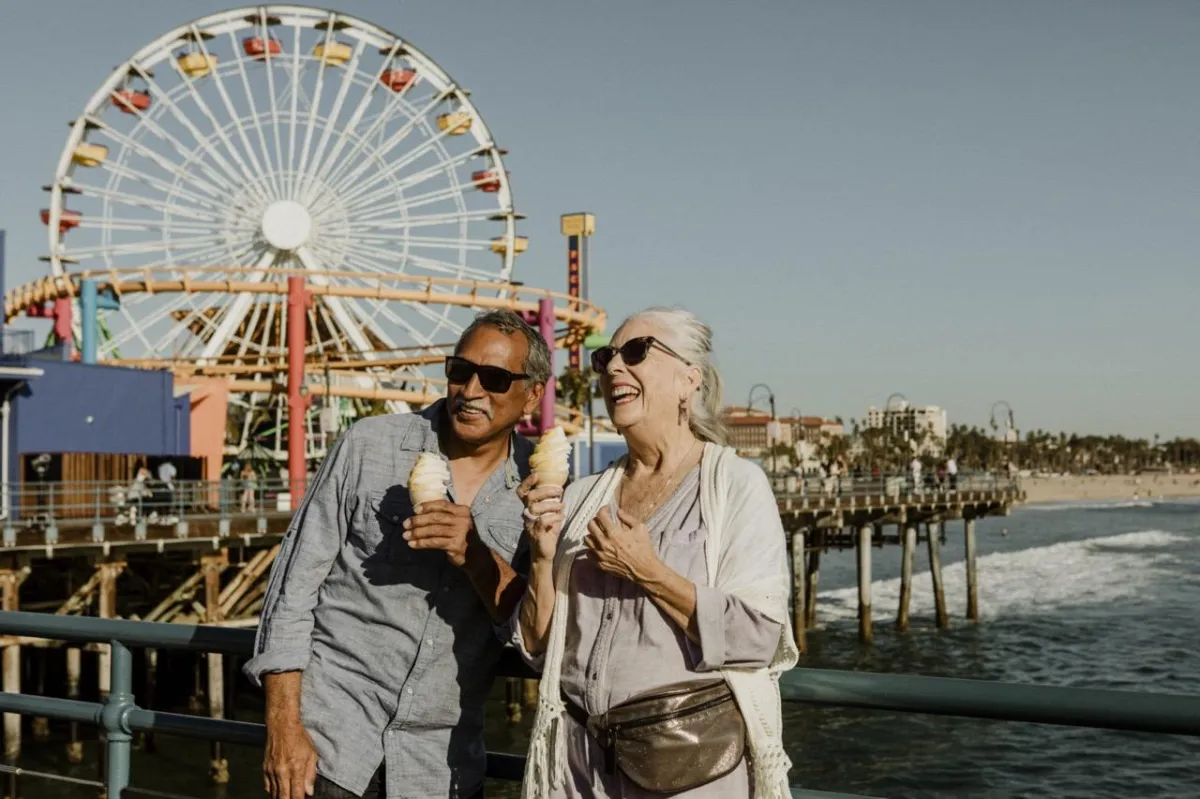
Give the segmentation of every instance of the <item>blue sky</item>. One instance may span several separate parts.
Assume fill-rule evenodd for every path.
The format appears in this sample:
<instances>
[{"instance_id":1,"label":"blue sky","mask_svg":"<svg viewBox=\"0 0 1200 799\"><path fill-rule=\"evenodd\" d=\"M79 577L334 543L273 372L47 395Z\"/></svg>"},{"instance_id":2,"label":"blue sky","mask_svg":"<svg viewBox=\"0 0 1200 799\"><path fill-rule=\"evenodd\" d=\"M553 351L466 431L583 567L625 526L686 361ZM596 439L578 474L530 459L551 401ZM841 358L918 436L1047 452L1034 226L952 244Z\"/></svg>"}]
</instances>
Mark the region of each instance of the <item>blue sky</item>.
<instances>
[{"instance_id":1,"label":"blue sky","mask_svg":"<svg viewBox=\"0 0 1200 799\"><path fill-rule=\"evenodd\" d=\"M645 304L683 304L713 323L730 403L743 403L752 383L768 382L782 411L859 417L893 393L948 408L951 421L984 424L996 399L1013 405L1019 428L1197 436L1200 420L1196 298L1200 295L1200 103L1200 6L1189 2L758 2L577 2L372 0L339 7L411 39L465 87L503 147L531 248L518 263L515 278L554 289L566 286L559 214L580 209L595 212L592 295L616 319ZM107 72L152 38L187 19L233 6L232 2L6 2L0 8L0 227L8 229L8 287L40 275L47 236L36 216L72 119Z\"/></svg>"}]
</instances>

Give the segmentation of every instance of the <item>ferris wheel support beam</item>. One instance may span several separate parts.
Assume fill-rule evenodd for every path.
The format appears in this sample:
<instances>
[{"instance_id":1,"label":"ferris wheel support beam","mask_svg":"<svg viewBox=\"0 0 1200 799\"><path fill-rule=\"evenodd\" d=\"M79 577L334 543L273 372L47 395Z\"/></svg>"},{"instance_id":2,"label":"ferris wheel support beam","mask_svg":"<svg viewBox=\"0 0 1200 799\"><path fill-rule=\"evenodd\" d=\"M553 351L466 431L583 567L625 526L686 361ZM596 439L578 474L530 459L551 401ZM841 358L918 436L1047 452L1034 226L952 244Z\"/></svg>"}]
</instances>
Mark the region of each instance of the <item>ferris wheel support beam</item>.
<instances>
[{"instance_id":1,"label":"ferris wheel support beam","mask_svg":"<svg viewBox=\"0 0 1200 799\"><path fill-rule=\"evenodd\" d=\"M237 328L254 300L252 293L246 292L238 295L226 312L214 335L206 344L201 354L202 362L206 362L224 352L228 339ZM261 283L267 276L267 269L276 261L276 252L268 249L260 258L247 277L248 282L256 284Z\"/></svg>"},{"instance_id":2,"label":"ferris wheel support beam","mask_svg":"<svg viewBox=\"0 0 1200 799\"><path fill-rule=\"evenodd\" d=\"M395 349L395 343L369 319L356 320L339 297L324 296L322 300L323 305L331 312L343 332L357 349L369 360L376 354L376 348L368 339L362 329L363 325L370 325L376 335L380 335L386 349ZM311 273L310 278L315 286L329 287L329 281L325 274L321 272L319 263L308 247L302 246L294 253L302 265ZM359 384L365 386L371 386L371 378L365 375L356 379ZM399 412L407 412L410 408L406 404L401 407L396 407L392 409Z\"/></svg>"},{"instance_id":3,"label":"ferris wheel support beam","mask_svg":"<svg viewBox=\"0 0 1200 799\"><path fill-rule=\"evenodd\" d=\"M333 297L324 297L323 302L332 312L336 320L342 327L342 331L361 352L368 353L376 350L362 331L360 321L353 318L342 302ZM322 272L319 263L307 247L302 246L295 253L298 259L305 269L312 273L309 278L316 286L329 286L329 280ZM394 342L386 342L386 346L390 348L395 347Z\"/></svg>"}]
</instances>

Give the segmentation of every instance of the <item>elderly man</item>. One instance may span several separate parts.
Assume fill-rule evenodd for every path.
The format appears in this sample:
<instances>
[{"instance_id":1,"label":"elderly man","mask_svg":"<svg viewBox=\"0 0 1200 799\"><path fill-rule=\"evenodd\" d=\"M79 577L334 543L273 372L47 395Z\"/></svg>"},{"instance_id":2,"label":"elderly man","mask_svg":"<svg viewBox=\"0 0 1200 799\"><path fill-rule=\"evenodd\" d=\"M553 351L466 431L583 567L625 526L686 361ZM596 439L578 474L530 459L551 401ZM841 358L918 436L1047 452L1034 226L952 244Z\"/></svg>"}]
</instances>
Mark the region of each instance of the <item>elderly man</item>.
<instances>
[{"instance_id":1,"label":"elderly man","mask_svg":"<svg viewBox=\"0 0 1200 799\"><path fill-rule=\"evenodd\" d=\"M507 622L525 586L513 569L522 532L522 503L514 491L527 472L531 444L514 432L515 425L538 405L550 372L550 352L542 337L513 312L482 313L464 333L446 364L447 396L419 413L362 418L332 447L292 521L271 575L253 656L244 671L266 690L265 788L275 799L300 799L305 796L374 799L481 796L484 777L483 708L501 647L493 625ZM451 477L448 499L413 508L406 485L420 453L437 452L447 460Z\"/></svg>"}]
</instances>

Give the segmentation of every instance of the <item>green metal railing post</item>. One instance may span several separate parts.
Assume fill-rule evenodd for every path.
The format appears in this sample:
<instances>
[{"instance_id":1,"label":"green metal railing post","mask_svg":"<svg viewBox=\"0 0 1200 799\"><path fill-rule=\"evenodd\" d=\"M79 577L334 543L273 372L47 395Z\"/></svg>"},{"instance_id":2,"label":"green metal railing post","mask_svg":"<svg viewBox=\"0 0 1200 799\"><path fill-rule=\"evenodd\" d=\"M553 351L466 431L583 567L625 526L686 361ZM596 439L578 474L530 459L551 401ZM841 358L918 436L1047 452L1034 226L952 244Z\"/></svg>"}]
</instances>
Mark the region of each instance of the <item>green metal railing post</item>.
<instances>
[{"instance_id":1,"label":"green metal railing post","mask_svg":"<svg viewBox=\"0 0 1200 799\"><path fill-rule=\"evenodd\" d=\"M129 726L128 715L135 707L132 689L132 655L128 646L114 639L111 643L111 687L101 715L102 724L106 732L106 799L119 799L130 781L130 769L132 730Z\"/></svg>"}]
</instances>

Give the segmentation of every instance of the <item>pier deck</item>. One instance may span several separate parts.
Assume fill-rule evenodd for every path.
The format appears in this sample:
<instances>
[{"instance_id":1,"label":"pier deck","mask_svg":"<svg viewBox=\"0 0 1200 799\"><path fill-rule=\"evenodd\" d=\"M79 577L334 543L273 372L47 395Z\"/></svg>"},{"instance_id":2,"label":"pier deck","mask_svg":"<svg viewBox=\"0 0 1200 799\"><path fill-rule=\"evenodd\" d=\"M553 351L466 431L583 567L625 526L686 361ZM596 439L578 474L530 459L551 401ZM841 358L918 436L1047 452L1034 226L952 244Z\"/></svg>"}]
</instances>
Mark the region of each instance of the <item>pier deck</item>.
<instances>
[{"instance_id":1,"label":"pier deck","mask_svg":"<svg viewBox=\"0 0 1200 799\"><path fill-rule=\"evenodd\" d=\"M248 627L256 625L271 568L291 518L292 503L284 485L259 481L250 499L240 482L176 482L173 492L160 490L131 499L130 486L108 483L45 483L10 488L0 547L0 609L39 608L53 613L193 624ZM953 486L915 486L901 477L849 479L822 484L821 490L793 490L777 493L780 516L787 533L793 579L793 619L798 647L805 650L807 631L817 624L817 590L823 552L855 548L858 571L859 633L864 642L872 638L871 549L894 544L903 547L903 575L896 627L907 630L914 555L918 542L927 546L939 628L949 626L941 575L940 550L948 521L963 522L967 555L968 619L978 620L975 520L1007 513L1025 498L1016 481L989 475L960 475ZM222 719L228 698L223 654L210 653L197 662L195 708ZM11 693L21 692L21 650L61 646L60 642L2 637L2 688ZM82 652L99 658L100 694L107 694L108 646L66 646L68 696L79 696ZM212 777L218 784L229 778L220 743L212 744ZM5 752L12 758L20 748L20 727L6 721ZM157 653L146 650L148 701L153 703ZM529 686L510 685L510 712L528 702ZM74 727L67 756L76 763L83 750Z\"/></svg>"}]
</instances>

